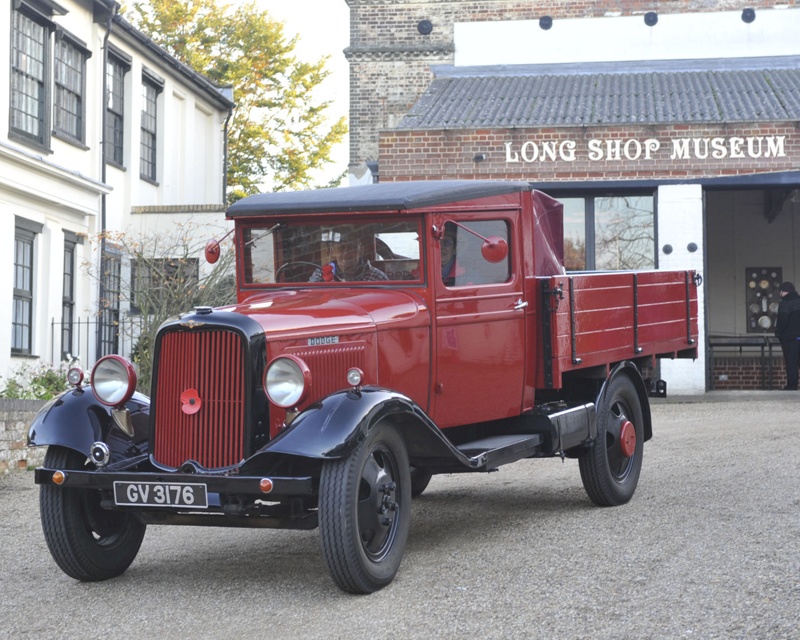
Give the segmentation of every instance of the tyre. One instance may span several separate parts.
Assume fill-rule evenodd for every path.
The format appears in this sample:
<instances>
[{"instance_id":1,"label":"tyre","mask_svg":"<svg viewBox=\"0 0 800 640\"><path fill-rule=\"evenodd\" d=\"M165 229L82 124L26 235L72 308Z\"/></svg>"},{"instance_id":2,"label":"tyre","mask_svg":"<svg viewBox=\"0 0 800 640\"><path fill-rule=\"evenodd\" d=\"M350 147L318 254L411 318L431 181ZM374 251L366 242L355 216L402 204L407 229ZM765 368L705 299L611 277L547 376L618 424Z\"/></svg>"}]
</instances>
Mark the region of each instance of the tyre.
<instances>
[{"instance_id":1,"label":"tyre","mask_svg":"<svg viewBox=\"0 0 800 640\"><path fill-rule=\"evenodd\" d=\"M633 495L637 486L642 464L644 435L643 429L644 421L641 403L633 382L627 375L617 375L609 383L597 415L597 440L579 456L579 466L583 485L590 499L599 506L615 506L627 503Z\"/></svg>"},{"instance_id":2,"label":"tyre","mask_svg":"<svg viewBox=\"0 0 800 640\"><path fill-rule=\"evenodd\" d=\"M432 473L424 469L412 466L410 470L411 484L411 498L420 496L426 489L432 478Z\"/></svg>"},{"instance_id":3,"label":"tyre","mask_svg":"<svg viewBox=\"0 0 800 640\"><path fill-rule=\"evenodd\" d=\"M101 492L94 490L80 490L43 484L40 488L40 516L45 539L53 559L66 574L80 581L101 581L121 575L131 565L139 550L147 527L131 516L122 512L103 509L100 505ZM87 457L73 450L56 446L49 446L43 466L67 471L71 470L88 469Z\"/></svg>"},{"instance_id":4,"label":"tyre","mask_svg":"<svg viewBox=\"0 0 800 640\"><path fill-rule=\"evenodd\" d=\"M384 423L373 428L364 441L345 459L325 461L321 472L319 496L319 515L320 541L324 559L334 581L342 590L352 593L371 593L389 584L395 577L404 553L410 524L411 490L410 469L407 452L402 438L394 428Z\"/></svg>"}]
</instances>

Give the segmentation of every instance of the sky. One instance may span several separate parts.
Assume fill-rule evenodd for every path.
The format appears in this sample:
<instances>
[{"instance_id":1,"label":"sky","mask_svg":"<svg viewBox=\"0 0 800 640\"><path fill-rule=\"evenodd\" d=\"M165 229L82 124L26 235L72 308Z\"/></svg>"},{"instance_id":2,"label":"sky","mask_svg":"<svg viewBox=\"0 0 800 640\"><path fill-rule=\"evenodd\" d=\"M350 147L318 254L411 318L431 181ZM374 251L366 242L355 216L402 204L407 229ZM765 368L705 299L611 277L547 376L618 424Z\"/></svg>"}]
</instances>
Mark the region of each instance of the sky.
<instances>
[{"instance_id":1,"label":"sky","mask_svg":"<svg viewBox=\"0 0 800 640\"><path fill-rule=\"evenodd\" d=\"M315 61L326 55L331 56L327 64L332 73L318 89L319 98L333 102L329 108L331 121L348 115L349 101L349 67L342 51L349 45L349 8L345 0L256 0L258 6L268 12L272 17L285 23L286 34L290 37L296 34L299 38L296 48L297 58L308 61ZM348 141L346 137L333 151L334 162L324 173L323 181L335 178L348 168Z\"/></svg>"}]
</instances>

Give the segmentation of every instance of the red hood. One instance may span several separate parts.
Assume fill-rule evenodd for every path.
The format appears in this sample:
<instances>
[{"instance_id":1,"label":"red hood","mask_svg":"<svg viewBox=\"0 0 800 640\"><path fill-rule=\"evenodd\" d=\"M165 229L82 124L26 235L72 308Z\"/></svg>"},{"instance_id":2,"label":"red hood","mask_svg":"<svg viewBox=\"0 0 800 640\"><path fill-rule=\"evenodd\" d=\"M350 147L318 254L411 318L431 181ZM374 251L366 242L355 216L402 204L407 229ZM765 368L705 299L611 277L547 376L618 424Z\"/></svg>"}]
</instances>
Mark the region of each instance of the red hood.
<instances>
[{"instance_id":1,"label":"red hood","mask_svg":"<svg viewBox=\"0 0 800 640\"><path fill-rule=\"evenodd\" d=\"M258 322L267 334L307 332L311 330L323 332L339 328L369 330L387 324L409 326L429 325L429 314L423 300L407 292L382 289L378 290L341 291L319 290L286 290L259 294L240 304L225 307L220 310L236 312L250 317Z\"/></svg>"}]
</instances>

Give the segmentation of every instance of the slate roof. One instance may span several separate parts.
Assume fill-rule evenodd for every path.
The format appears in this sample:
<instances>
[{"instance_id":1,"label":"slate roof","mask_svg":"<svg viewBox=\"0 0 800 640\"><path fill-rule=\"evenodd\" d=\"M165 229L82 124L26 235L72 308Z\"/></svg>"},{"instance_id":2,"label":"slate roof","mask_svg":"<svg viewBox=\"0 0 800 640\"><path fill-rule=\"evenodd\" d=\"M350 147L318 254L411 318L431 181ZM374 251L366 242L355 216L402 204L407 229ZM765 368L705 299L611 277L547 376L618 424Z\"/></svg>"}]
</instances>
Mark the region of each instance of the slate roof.
<instances>
[{"instance_id":1,"label":"slate roof","mask_svg":"<svg viewBox=\"0 0 800 640\"><path fill-rule=\"evenodd\" d=\"M444 129L507 128L552 126L643 125L685 123L720 123L800 120L800 57L610 63L506 67L434 67L436 78L399 124L398 129Z\"/></svg>"}]
</instances>

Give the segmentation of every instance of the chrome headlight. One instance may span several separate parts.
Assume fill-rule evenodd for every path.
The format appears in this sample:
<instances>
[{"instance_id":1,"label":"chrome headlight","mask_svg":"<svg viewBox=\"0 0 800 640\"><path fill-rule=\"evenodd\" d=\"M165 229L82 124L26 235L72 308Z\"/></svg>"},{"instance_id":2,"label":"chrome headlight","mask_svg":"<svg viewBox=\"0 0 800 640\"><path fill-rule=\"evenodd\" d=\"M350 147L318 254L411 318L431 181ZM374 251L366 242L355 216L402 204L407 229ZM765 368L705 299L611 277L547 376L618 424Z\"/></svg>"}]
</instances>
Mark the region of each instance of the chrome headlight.
<instances>
[{"instance_id":1,"label":"chrome headlight","mask_svg":"<svg viewBox=\"0 0 800 640\"><path fill-rule=\"evenodd\" d=\"M264 378L264 388L269 400L279 407L289 409L296 407L303 402L308 395L311 385L311 378L310 371L306 363L298 357L289 355L276 358L268 365Z\"/></svg>"},{"instance_id":2,"label":"chrome headlight","mask_svg":"<svg viewBox=\"0 0 800 640\"><path fill-rule=\"evenodd\" d=\"M137 377L134 367L128 360L116 355L102 357L95 365L92 372L92 386L99 401L108 406L116 407L125 404L132 396L135 391L137 383Z\"/></svg>"}]
</instances>

